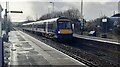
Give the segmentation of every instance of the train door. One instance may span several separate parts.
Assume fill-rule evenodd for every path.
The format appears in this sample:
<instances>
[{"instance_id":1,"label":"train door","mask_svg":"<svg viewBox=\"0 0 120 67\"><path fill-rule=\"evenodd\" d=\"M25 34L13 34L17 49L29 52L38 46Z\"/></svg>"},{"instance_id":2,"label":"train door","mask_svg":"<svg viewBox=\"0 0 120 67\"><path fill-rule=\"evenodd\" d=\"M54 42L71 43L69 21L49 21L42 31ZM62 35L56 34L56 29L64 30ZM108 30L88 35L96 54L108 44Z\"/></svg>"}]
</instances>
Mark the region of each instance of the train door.
<instances>
[{"instance_id":1,"label":"train door","mask_svg":"<svg viewBox=\"0 0 120 67\"><path fill-rule=\"evenodd\" d=\"M47 33L48 23L46 22L44 22L44 32Z\"/></svg>"},{"instance_id":2,"label":"train door","mask_svg":"<svg viewBox=\"0 0 120 67\"><path fill-rule=\"evenodd\" d=\"M32 25L32 31L34 31L34 22Z\"/></svg>"},{"instance_id":3,"label":"train door","mask_svg":"<svg viewBox=\"0 0 120 67\"><path fill-rule=\"evenodd\" d=\"M46 33L48 33L48 22L46 22Z\"/></svg>"},{"instance_id":4,"label":"train door","mask_svg":"<svg viewBox=\"0 0 120 67\"><path fill-rule=\"evenodd\" d=\"M35 31L37 31L37 29L38 25L36 23L35 27Z\"/></svg>"},{"instance_id":5,"label":"train door","mask_svg":"<svg viewBox=\"0 0 120 67\"><path fill-rule=\"evenodd\" d=\"M54 34L57 29L57 22L55 20L53 23L53 30Z\"/></svg>"}]
</instances>

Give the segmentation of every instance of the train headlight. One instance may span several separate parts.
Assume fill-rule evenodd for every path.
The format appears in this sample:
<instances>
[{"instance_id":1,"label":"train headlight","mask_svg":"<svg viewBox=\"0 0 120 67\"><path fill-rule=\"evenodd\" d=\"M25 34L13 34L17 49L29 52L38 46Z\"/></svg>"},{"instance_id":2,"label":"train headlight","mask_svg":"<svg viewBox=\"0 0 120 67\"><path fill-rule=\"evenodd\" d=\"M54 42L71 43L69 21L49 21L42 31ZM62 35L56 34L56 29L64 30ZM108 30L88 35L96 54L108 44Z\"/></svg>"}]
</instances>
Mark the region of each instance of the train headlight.
<instances>
[{"instance_id":1,"label":"train headlight","mask_svg":"<svg viewBox=\"0 0 120 67\"><path fill-rule=\"evenodd\" d=\"M60 33L60 31L57 32Z\"/></svg>"}]
</instances>

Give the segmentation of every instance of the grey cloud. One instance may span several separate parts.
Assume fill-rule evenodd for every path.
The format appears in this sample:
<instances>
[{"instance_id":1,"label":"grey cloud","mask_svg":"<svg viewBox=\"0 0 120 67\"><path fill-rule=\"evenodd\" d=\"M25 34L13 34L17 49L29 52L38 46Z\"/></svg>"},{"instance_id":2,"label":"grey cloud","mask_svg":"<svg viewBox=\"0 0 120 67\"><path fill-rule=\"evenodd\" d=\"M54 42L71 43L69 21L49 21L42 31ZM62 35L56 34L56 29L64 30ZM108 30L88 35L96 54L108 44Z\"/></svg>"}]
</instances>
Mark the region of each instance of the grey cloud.
<instances>
[{"instance_id":1,"label":"grey cloud","mask_svg":"<svg viewBox=\"0 0 120 67\"><path fill-rule=\"evenodd\" d=\"M103 3L97 2L84 2L84 18L87 19L93 19L97 17L100 17L102 13L103 14L106 14L104 15L111 16L113 12L113 11L117 11L118 10L118 6L117 2L107 2ZM39 18L40 16L52 11L52 6L53 5L48 2L30 1L32 2L27 2L27 4L20 2L22 3L16 2L20 4L18 5L22 5L22 8L20 9L23 9L25 14L27 15L28 13L28 16L34 17L33 19L37 18L35 17ZM55 11L62 11L67 10L71 8L76 8L80 10L80 2L55 2ZM15 9L18 8L17 4L13 7L17 6L16 7ZM50 6L51 8L49 8ZM13 9L12 7L11 9Z\"/></svg>"},{"instance_id":2,"label":"grey cloud","mask_svg":"<svg viewBox=\"0 0 120 67\"><path fill-rule=\"evenodd\" d=\"M117 2L108 2L104 4L103 4L96 2L86 2L84 5L84 12L85 18L86 18L90 19L98 17L102 15L111 16L113 12L114 11L118 9L118 7Z\"/></svg>"}]
</instances>

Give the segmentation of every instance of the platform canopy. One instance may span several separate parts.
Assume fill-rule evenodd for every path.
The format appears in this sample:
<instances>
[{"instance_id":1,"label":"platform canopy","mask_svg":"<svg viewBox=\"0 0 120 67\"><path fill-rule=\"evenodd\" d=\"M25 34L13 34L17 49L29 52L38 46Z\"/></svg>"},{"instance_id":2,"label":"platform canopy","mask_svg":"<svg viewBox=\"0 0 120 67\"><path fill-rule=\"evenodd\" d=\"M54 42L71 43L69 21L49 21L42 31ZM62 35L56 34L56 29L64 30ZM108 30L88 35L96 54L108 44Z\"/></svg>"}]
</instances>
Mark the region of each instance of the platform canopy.
<instances>
[{"instance_id":1,"label":"platform canopy","mask_svg":"<svg viewBox=\"0 0 120 67\"><path fill-rule=\"evenodd\" d=\"M120 17L120 13L116 14L115 14L112 16L110 17Z\"/></svg>"}]
</instances>

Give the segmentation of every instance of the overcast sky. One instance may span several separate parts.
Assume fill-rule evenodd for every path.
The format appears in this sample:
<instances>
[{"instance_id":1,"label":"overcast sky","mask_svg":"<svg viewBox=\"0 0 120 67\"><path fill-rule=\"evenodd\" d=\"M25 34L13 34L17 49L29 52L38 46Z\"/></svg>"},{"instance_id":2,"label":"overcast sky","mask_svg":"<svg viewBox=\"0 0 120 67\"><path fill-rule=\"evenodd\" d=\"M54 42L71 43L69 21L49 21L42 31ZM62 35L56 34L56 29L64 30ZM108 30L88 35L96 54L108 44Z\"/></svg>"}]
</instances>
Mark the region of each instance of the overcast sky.
<instances>
[{"instance_id":1,"label":"overcast sky","mask_svg":"<svg viewBox=\"0 0 120 67\"><path fill-rule=\"evenodd\" d=\"M48 3L51 1L45 0L44 1L43 3L43 0L38 0L40 1L36 0L35 1L31 0L33 1L10 1L9 4L9 10L15 10L19 11L17 10L23 11L23 14L9 14L13 22L16 22L14 21L18 22L26 20L26 16L27 18L28 16L32 18L30 19L35 19L40 17L40 16L49 12L52 12L52 8L53 8L51 3ZM95 0L84 0L84 18L88 20L93 19L94 19L103 15L110 16L112 15L115 10L117 14L118 10L118 1L120 0L99 0L101 1ZM55 3L55 11L63 11L67 10L71 8L76 8L80 10L80 1L78 0L60 0L62 1L55 0L51 0L55 2L54 5ZM5 9L5 2L1 2L2 7ZM4 12L3 13L4 15Z\"/></svg>"}]
</instances>

